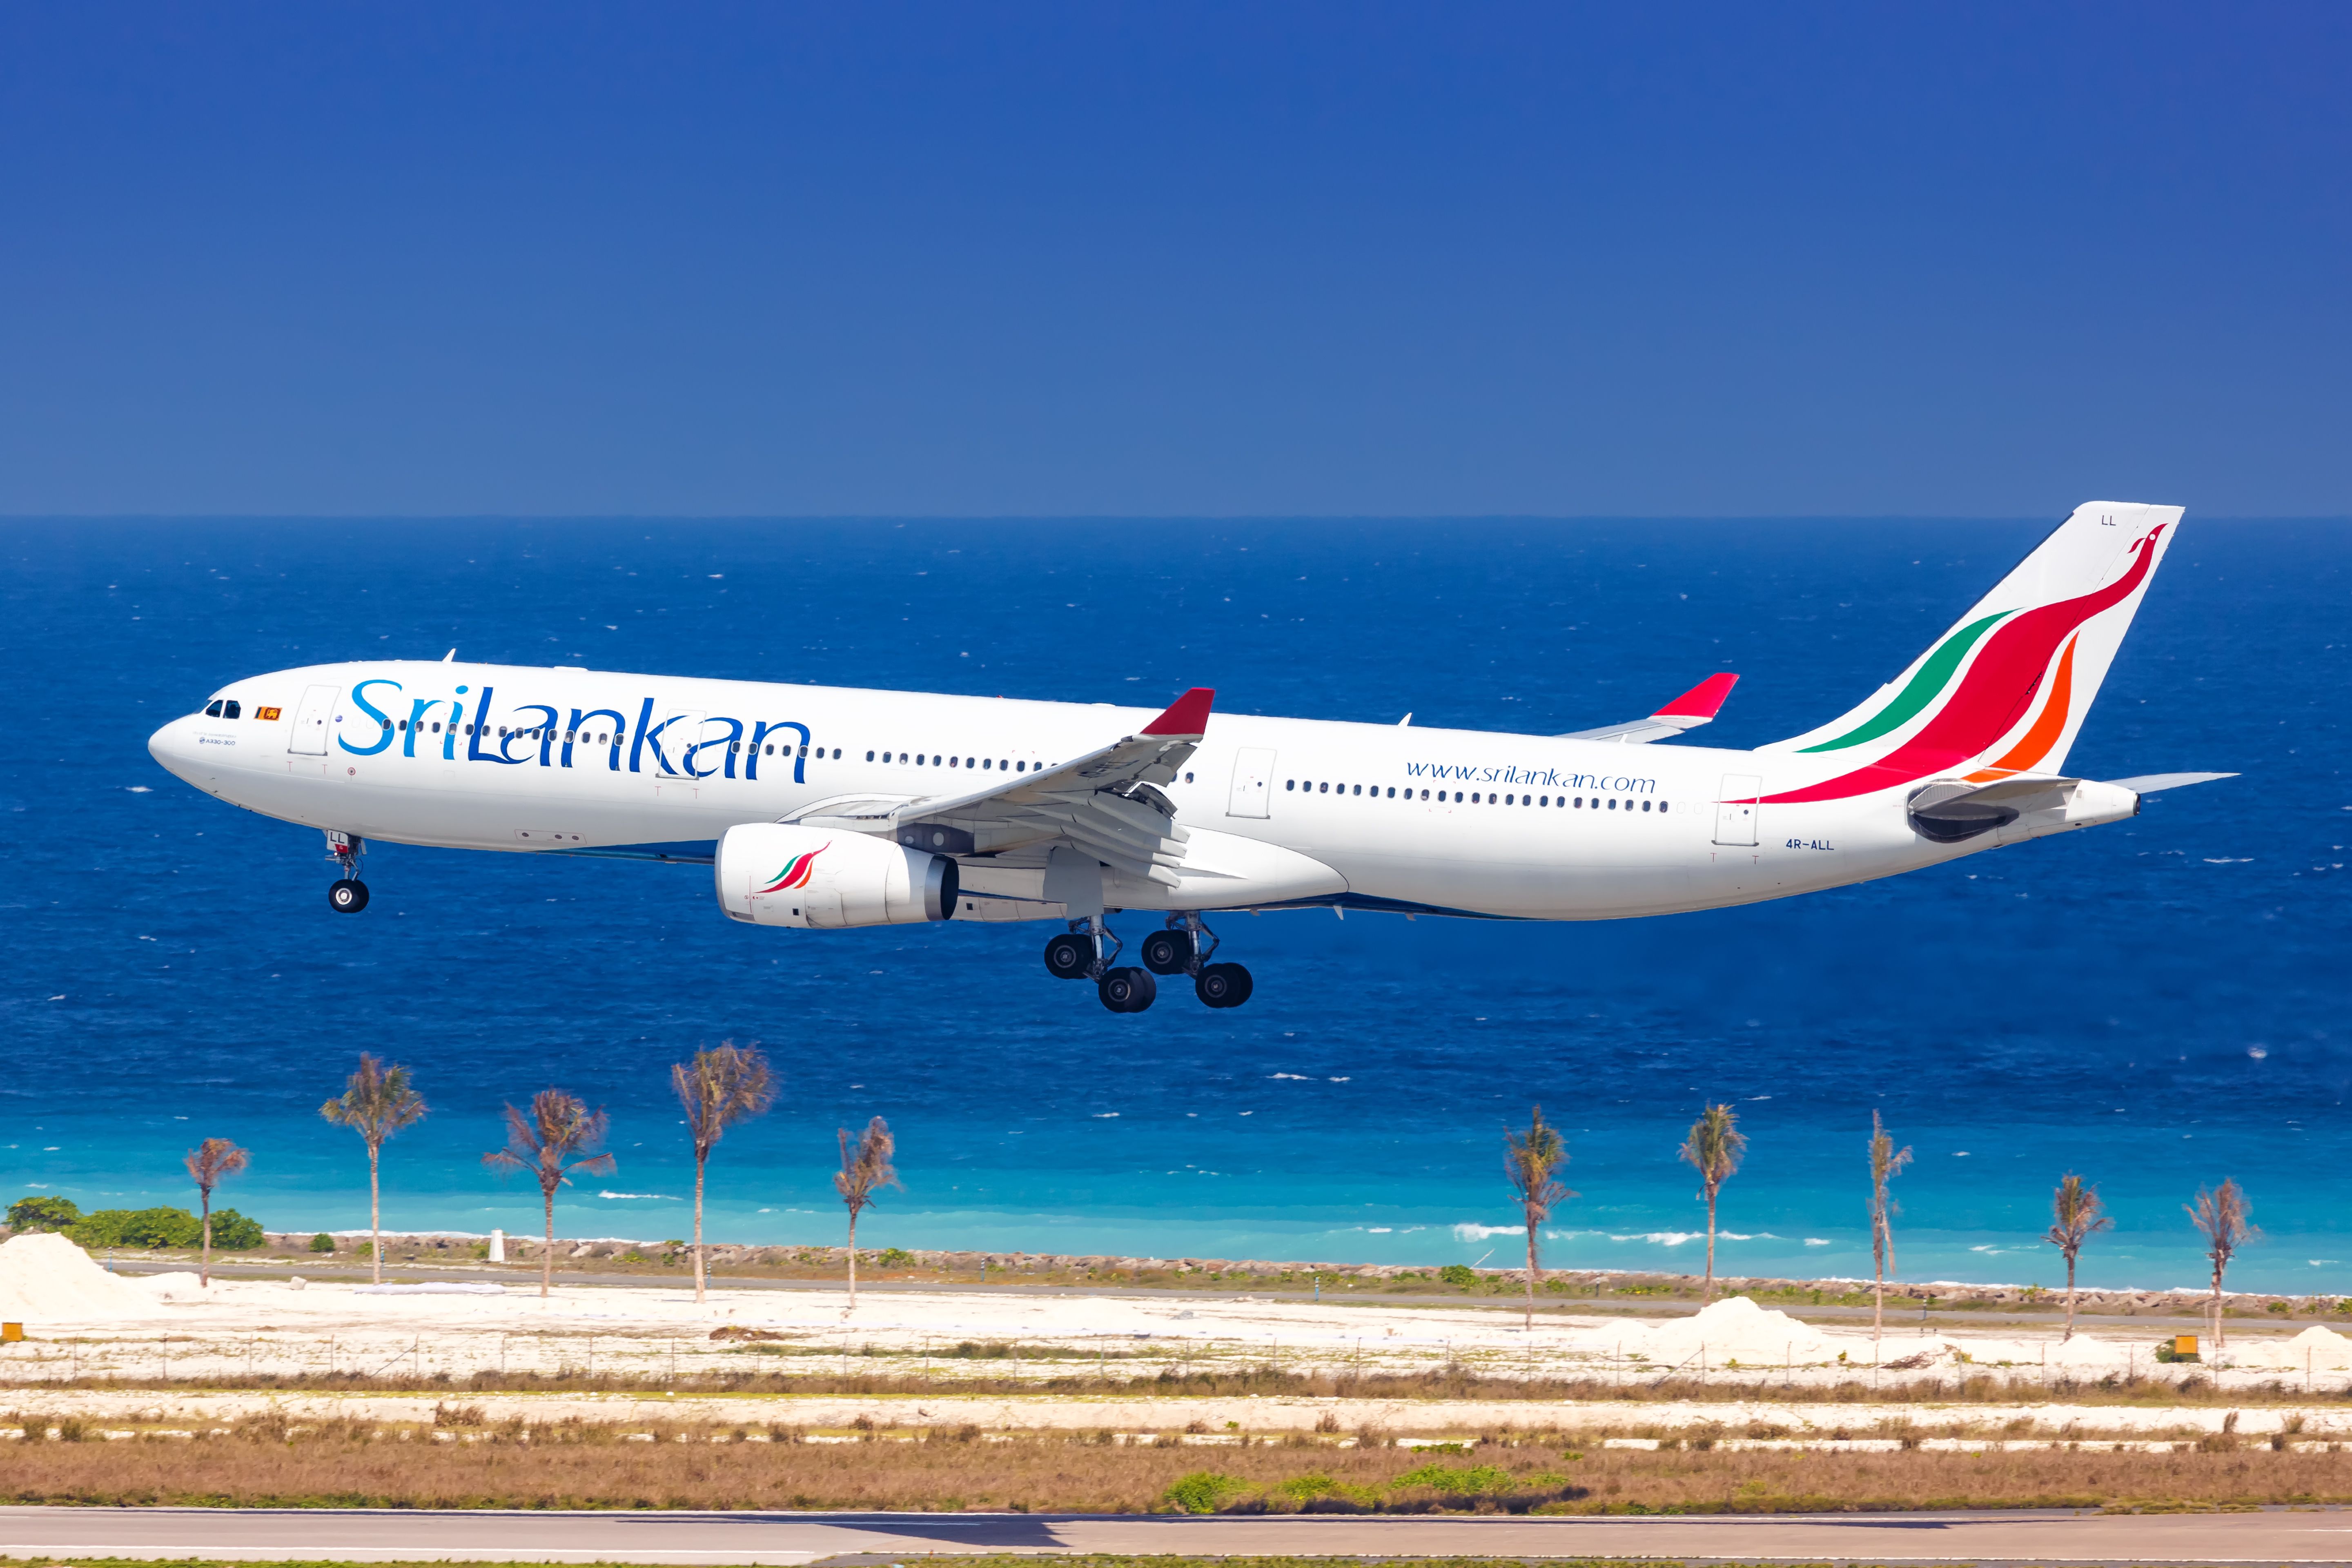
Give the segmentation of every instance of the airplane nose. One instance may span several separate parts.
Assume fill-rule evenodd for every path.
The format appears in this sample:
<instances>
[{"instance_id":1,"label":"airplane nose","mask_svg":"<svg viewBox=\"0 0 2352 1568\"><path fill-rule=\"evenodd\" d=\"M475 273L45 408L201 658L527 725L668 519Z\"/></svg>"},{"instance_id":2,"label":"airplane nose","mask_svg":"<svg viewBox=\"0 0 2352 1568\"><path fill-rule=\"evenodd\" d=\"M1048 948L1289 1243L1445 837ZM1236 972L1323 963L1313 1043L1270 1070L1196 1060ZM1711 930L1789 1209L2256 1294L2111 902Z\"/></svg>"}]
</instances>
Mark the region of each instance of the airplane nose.
<instances>
[{"instance_id":1,"label":"airplane nose","mask_svg":"<svg viewBox=\"0 0 2352 1568\"><path fill-rule=\"evenodd\" d=\"M176 776L187 779L195 751L191 720L182 718L172 721L160 728L149 738L148 750L157 763Z\"/></svg>"}]
</instances>

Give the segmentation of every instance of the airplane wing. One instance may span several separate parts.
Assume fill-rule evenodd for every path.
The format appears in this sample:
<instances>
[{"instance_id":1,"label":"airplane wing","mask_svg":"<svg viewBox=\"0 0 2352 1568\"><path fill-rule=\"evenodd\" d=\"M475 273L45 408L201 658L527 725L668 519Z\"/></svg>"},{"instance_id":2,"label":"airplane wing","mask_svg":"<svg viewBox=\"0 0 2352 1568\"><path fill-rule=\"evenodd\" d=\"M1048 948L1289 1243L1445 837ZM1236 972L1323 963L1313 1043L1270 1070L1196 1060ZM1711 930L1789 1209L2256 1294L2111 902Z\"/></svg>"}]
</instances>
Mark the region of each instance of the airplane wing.
<instances>
[{"instance_id":1,"label":"airplane wing","mask_svg":"<svg viewBox=\"0 0 2352 1568\"><path fill-rule=\"evenodd\" d=\"M1558 738L1643 743L1675 736L1713 721L1739 677L1731 673L1717 673L1643 719L1561 735Z\"/></svg>"},{"instance_id":2,"label":"airplane wing","mask_svg":"<svg viewBox=\"0 0 2352 1568\"><path fill-rule=\"evenodd\" d=\"M845 798L821 804L797 820L808 826L889 837L899 844L949 855L992 854L1061 838L1121 871L1174 888L1188 833L1174 822L1175 807L1157 786L1173 781L1202 738L1214 698L1212 689L1194 688L1141 730L1066 763L1024 776L996 778L988 786L954 796Z\"/></svg>"}]
</instances>

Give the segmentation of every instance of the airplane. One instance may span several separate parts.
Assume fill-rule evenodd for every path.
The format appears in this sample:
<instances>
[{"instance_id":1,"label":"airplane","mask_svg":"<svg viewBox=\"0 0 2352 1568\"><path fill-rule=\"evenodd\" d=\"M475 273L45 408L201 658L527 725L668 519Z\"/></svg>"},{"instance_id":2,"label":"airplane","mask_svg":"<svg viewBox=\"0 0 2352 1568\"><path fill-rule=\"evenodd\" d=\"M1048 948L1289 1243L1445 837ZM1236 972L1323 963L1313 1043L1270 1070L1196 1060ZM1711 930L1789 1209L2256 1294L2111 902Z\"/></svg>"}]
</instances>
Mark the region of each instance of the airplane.
<instances>
[{"instance_id":1,"label":"airplane","mask_svg":"<svg viewBox=\"0 0 2352 1568\"><path fill-rule=\"evenodd\" d=\"M336 868L330 907L357 914L370 898L359 871L369 842L709 865L720 910L740 923L811 931L942 921L1055 922L1044 962L1055 977L1088 980L1113 1013L1150 1008L1160 977L1186 976L1209 1007L1241 1006L1255 988L1245 966L1218 960L1210 915L1304 908L1541 921L1622 919L1720 908L1855 884L2137 815L2145 794L2235 774L2192 772L2096 782L2065 773L2065 758L2181 518L2181 508L2097 501L2082 505L1907 668L1851 710L1807 732L1748 751L1664 744L1715 719L1738 676L1718 672L1643 718L1562 735L1528 734L1215 713L1212 689L1194 688L1159 712L1122 707L470 663L376 660L309 666L236 680L151 737L151 754L176 776L237 806L323 830ZM1162 916L1130 965L1107 921L1122 912Z\"/></svg>"}]
</instances>

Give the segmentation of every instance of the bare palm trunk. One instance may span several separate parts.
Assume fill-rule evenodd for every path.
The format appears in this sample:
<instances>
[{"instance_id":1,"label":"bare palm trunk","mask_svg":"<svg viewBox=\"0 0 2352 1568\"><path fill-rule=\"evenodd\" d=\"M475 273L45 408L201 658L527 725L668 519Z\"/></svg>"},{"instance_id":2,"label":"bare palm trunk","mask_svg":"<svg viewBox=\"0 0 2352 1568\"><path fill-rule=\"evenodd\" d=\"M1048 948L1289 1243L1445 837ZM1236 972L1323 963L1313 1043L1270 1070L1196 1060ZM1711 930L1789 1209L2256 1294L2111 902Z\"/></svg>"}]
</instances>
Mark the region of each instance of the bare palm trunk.
<instances>
[{"instance_id":1,"label":"bare palm trunk","mask_svg":"<svg viewBox=\"0 0 2352 1568\"><path fill-rule=\"evenodd\" d=\"M856 1217L853 1210L849 1220L848 1234L848 1289L849 1310L854 1311L856 1293L856 1262L855 1239Z\"/></svg>"},{"instance_id":2,"label":"bare palm trunk","mask_svg":"<svg viewBox=\"0 0 2352 1568\"><path fill-rule=\"evenodd\" d=\"M2223 1266L2217 1263L2214 1269L2210 1310L2212 1320L2212 1342L2216 1350L2222 1348L2225 1342L2222 1322L2222 1295Z\"/></svg>"},{"instance_id":3,"label":"bare palm trunk","mask_svg":"<svg viewBox=\"0 0 2352 1568\"><path fill-rule=\"evenodd\" d=\"M372 1282L380 1284L382 1280L382 1258L380 1215L380 1145L371 1142L369 1149L371 1191L371 1246Z\"/></svg>"},{"instance_id":4,"label":"bare palm trunk","mask_svg":"<svg viewBox=\"0 0 2352 1568\"><path fill-rule=\"evenodd\" d=\"M549 1297L551 1285L553 1240L553 1191L548 1188L544 1194L545 1231L542 1253L542 1279L541 1294L543 1300Z\"/></svg>"},{"instance_id":5,"label":"bare palm trunk","mask_svg":"<svg viewBox=\"0 0 2352 1568\"><path fill-rule=\"evenodd\" d=\"M1531 1223L1528 1226L1528 1260L1525 1329L1531 1335L1533 1299L1537 1269L1537 1226Z\"/></svg>"},{"instance_id":6,"label":"bare palm trunk","mask_svg":"<svg viewBox=\"0 0 2352 1568\"><path fill-rule=\"evenodd\" d=\"M2067 1273L2067 1314L2064 1332L2062 1336L2062 1343L2070 1341L2074 1324L2076 1303L2076 1287L2075 1283L2076 1263L2075 1256L2070 1251L2066 1256Z\"/></svg>"},{"instance_id":7,"label":"bare palm trunk","mask_svg":"<svg viewBox=\"0 0 2352 1568\"><path fill-rule=\"evenodd\" d=\"M703 1235L703 1213L707 1154L698 1150L694 1200L694 1233L695 1300L698 1303L705 1301L706 1270Z\"/></svg>"},{"instance_id":8,"label":"bare palm trunk","mask_svg":"<svg viewBox=\"0 0 2352 1568\"><path fill-rule=\"evenodd\" d=\"M209 1260L212 1235L209 1215L209 1191L200 1190L200 1205L202 1212L202 1259L200 1267L200 1288L209 1288Z\"/></svg>"},{"instance_id":9,"label":"bare palm trunk","mask_svg":"<svg viewBox=\"0 0 2352 1568\"><path fill-rule=\"evenodd\" d=\"M1885 1271L1885 1261L1883 1250L1874 1248L1878 1255L1874 1258L1874 1292L1873 1329L1874 1363L1878 1360L1883 1314Z\"/></svg>"},{"instance_id":10,"label":"bare palm trunk","mask_svg":"<svg viewBox=\"0 0 2352 1568\"><path fill-rule=\"evenodd\" d=\"M1707 1194L1707 1226L1706 1272L1702 1302L1703 1306L1711 1303L1716 1243L1717 1215L1717 1200L1715 1192L1711 1188Z\"/></svg>"}]
</instances>

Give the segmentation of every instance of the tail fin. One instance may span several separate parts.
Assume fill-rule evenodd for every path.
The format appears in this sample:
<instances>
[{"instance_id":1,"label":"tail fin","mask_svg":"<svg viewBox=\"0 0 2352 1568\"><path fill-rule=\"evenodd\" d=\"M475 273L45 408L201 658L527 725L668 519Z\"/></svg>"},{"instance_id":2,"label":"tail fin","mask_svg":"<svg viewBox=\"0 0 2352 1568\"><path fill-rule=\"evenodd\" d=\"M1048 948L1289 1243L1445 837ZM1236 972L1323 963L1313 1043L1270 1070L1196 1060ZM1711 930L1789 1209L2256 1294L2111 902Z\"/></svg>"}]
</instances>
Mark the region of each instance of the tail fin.
<instances>
[{"instance_id":1,"label":"tail fin","mask_svg":"<svg viewBox=\"0 0 2352 1568\"><path fill-rule=\"evenodd\" d=\"M1894 681L1838 720L1762 750L1820 755L1825 763L1849 763L1824 782L1772 797L1783 802L1846 798L1936 775L1992 780L2021 773L2055 773L2063 763L2183 512L2180 508L2098 501L2084 504Z\"/></svg>"}]
</instances>

